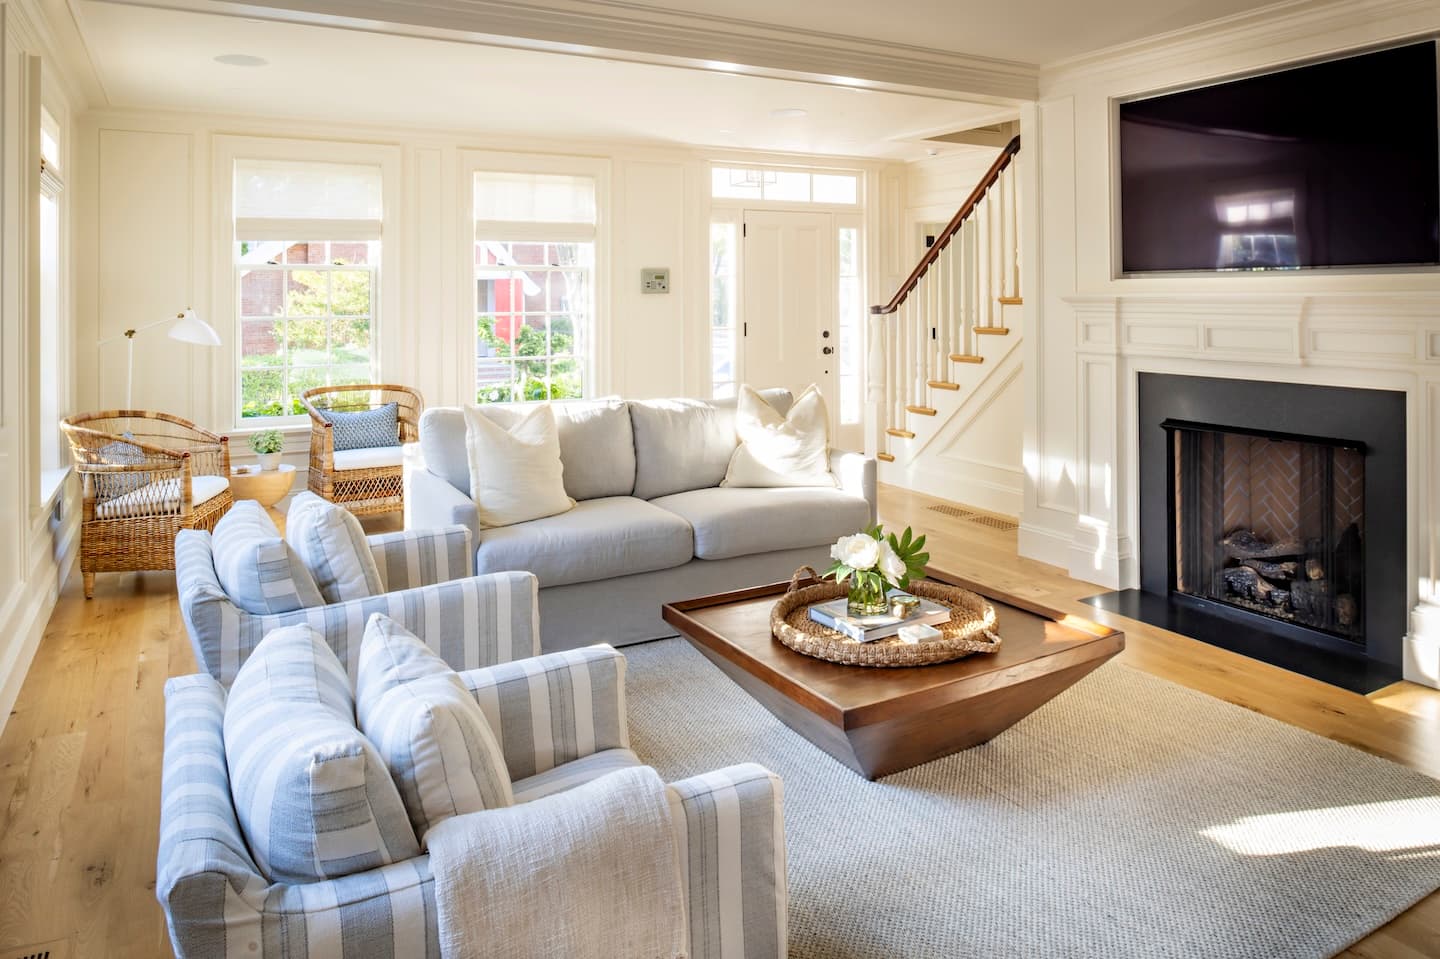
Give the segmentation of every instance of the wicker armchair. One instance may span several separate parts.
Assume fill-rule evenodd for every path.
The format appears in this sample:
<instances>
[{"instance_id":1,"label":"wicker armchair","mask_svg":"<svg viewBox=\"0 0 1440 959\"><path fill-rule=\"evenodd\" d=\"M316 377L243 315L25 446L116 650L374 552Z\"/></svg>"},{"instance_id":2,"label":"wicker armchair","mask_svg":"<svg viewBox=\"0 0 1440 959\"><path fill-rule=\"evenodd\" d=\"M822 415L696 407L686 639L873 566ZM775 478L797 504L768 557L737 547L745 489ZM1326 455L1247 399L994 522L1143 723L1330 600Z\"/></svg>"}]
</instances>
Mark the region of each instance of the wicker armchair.
<instances>
[{"instance_id":1,"label":"wicker armchair","mask_svg":"<svg viewBox=\"0 0 1440 959\"><path fill-rule=\"evenodd\" d=\"M403 444L418 441L418 422L425 405L419 391L403 386L384 384L353 384L312 388L305 391L300 398L311 418L312 429L309 452L308 488L321 497L344 507L356 515L387 513L403 508L403 470L398 446L394 451L394 463L353 468L337 468L332 425L321 413L359 412L378 408L392 402L398 403L399 442Z\"/></svg>"},{"instance_id":2,"label":"wicker armchair","mask_svg":"<svg viewBox=\"0 0 1440 959\"><path fill-rule=\"evenodd\" d=\"M83 489L80 562L86 599L92 598L96 572L175 569L175 537L181 529L211 530L234 502L227 483L230 469L228 439L171 414L147 411L121 410L81 414L61 421Z\"/></svg>"}]
</instances>

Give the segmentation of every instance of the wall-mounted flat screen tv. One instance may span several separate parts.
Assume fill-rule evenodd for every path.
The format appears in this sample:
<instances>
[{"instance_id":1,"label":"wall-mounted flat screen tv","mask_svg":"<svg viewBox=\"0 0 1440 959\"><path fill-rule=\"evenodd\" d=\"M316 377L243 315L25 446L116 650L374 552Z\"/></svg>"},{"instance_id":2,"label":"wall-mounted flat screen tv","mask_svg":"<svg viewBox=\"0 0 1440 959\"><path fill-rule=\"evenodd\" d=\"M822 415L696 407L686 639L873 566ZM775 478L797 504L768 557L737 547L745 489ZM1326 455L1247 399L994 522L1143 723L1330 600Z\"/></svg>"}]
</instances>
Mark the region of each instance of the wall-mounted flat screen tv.
<instances>
[{"instance_id":1,"label":"wall-mounted flat screen tv","mask_svg":"<svg viewBox=\"0 0 1440 959\"><path fill-rule=\"evenodd\" d=\"M1427 41L1119 104L1119 129L1122 271L1127 274L1159 272L1434 266L1440 263L1440 112L1437 90L1437 43Z\"/></svg>"}]
</instances>

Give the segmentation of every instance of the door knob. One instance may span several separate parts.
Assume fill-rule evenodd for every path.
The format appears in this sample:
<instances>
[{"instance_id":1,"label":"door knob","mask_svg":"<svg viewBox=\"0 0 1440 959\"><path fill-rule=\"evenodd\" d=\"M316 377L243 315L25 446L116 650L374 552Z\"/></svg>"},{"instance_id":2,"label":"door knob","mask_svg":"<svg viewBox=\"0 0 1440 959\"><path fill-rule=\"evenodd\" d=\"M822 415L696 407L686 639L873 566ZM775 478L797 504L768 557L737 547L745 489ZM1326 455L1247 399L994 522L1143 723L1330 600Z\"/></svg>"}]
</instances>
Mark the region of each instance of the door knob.
<instances>
[{"instance_id":1,"label":"door knob","mask_svg":"<svg viewBox=\"0 0 1440 959\"><path fill-rule=\"evenodd\" d=\"M829 346L824 346L821 352L826 355L830 355L834 352L833 348Z\"/></svg>"}]
</instances>

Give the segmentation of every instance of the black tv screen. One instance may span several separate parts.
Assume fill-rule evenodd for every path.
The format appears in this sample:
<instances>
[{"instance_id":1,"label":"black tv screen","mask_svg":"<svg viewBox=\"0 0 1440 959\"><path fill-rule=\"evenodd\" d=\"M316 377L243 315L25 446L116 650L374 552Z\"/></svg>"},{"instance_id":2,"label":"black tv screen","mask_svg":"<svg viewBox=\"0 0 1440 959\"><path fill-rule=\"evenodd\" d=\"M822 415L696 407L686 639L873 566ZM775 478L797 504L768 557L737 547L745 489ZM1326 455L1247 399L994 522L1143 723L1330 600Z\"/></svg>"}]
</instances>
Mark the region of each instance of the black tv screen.
<instances>
[{"instance_id":1,"label":"black tv screen","mask_svg":"<svg viewBox=\"0 0 1440 959\"><path fill-rule=\"evenodd\" d=\"M1440 106L1437 102L1437 46L1432 40L1201 88L1122 103L1119 108L1122 272L1246 270L1440 265Z\"/></svg>"}]
</instances>

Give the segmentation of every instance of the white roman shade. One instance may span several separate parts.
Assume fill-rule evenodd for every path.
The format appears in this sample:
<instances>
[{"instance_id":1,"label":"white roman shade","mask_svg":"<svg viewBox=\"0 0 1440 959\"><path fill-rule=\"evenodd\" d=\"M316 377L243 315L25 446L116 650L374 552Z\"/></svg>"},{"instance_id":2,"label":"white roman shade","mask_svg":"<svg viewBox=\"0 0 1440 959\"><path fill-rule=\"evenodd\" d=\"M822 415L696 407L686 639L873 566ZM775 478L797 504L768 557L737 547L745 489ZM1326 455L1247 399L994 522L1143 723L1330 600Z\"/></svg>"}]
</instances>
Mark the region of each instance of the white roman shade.
<instances>
[{"instance_id":1,"label":"white roman shade","mask_svg":"<svg viewBox=\"0 0 1440 959\"><path fill-rule=\"evenodd\" d=\"M478 240L512 239L517 240L534 239L586 241L594 239L596 219L596 190L594 177L577 175L480 171L474 175L474 212Z\"/></svg>"},{"instance_id":2,"label":"white roman shade","mask_svg":"<svg viewBox=\"0 0 1440 959\"><path fill-rule=\"evenodd\" d=\"M383 210L381 167L373 165L278 160L244 159L236 160L234 207L237 240L377 240L381 238Z\"/></svg>"}]
</instances>

